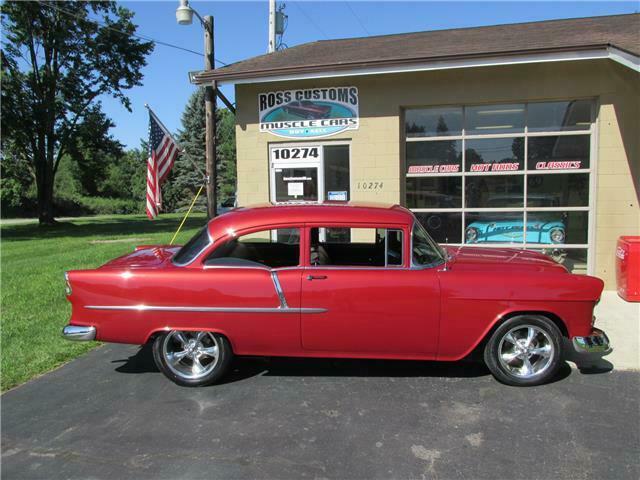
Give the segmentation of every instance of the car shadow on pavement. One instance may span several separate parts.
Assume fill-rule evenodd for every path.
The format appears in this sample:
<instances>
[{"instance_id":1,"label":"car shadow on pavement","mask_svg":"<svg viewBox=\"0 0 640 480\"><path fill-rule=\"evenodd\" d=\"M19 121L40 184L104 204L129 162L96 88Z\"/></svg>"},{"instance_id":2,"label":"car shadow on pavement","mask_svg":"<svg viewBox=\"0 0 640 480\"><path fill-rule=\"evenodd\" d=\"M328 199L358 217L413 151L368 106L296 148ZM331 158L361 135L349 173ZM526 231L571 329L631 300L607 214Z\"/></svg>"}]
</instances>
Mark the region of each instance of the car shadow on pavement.
<instances>
[{"instance_id":1,"label":"car shadow on pavement","mask_svg":"<svg viewBox=\"0 0 640 480\"><path fill-rule=\"evenodd\" d=\"M470 360L449 362L394 360L344 359L295 358L285 357L236 357L229 372L218 384L232 383L256 376L310 377L388 377L392 378L429 377L472 378L491 375L483 363ZM131 374L139 374L159 371L154 362L151 343L143 346L133 355L125 359L115 360L111 362L120 364L115 370L120 373ZM571 374L571 368L567 362L563 362L557 374L549 384L565 379ZM599 373L597 370L589 373Z\"/></svg>"},{"instance_id":2,"label":"car shadow on pavement","mask_svg":"<svg viewBox=\"0 0 640 480\"><path fill-rule=\"evenodd\" d=\"M115 369L118 373L134 374L139 374L153 372L159 372L153 358L152 345L150 342L138 348L140 349L133 355L125 359L114 360L110 363L115 363L122 364Z\"/></svg>"}]
</instances>

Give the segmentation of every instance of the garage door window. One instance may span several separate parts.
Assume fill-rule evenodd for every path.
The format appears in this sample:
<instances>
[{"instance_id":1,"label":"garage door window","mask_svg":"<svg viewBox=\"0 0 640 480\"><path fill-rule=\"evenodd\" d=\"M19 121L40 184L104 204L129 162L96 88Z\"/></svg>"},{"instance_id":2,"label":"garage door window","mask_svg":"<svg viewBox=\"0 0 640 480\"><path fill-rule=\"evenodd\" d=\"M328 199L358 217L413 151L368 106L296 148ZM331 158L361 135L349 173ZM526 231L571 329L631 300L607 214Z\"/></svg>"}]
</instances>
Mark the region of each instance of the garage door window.
<instances>
[{"instance_id":1,"label":"garage door window","mask_svg":"<svg viewBox=\"0 0 640 480\"><path fill-rule=\"evenodd\" d=\"M519 247L538 250L565 264L571 271L587 273L589 252L591 192L593 160L592 135L594 127L594 102L590 100L569 100L565 101L472 106L457 106L411 109L405 111L406 146L405 151L405 202L436 241L456 245L470 244L486 247Z\"/></svg>"}]
</instances>

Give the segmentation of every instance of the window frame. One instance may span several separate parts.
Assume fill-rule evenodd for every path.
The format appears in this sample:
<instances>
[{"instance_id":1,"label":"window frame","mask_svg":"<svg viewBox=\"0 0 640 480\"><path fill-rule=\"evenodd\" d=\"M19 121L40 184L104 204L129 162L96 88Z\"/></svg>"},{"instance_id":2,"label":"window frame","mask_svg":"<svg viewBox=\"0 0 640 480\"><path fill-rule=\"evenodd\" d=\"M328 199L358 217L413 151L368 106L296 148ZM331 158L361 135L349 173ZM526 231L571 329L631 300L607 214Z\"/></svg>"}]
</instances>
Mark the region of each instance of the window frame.
<instances>
[{"instance_id":1,"label":"window frame","mask_svg":"<svg viewBox=\"0 0 640 480\"><path fill-rule=\"evenodd\" d=\"M458 241L446 243L452 246L470 246L486 248L504 248L533 249L537 250L554 248L566 250L587 249L587 274L594 274L596 220L595 215L598 154L597 147L600 103L598 98L590 97L554 98L553 99L494 102L483 104L410 105L402 107L401 123L401 131L404 137L403 145L413 142L444 141L460 140L462 144L462 159L460 172L452 173L407 173L406 147L402 159L401 176L404 180L402 190L403 204L414 213L460 213L462 236ZM529 138L556 136L578 136L587 134L590 138L589 145L589 167L576 169L540 170L529 169L528 160ZM529 175L572 174L589 174L588 187L588 201L586 206L532 207L527 205ZM467 140L499 138L519 138L524 138L524 169L516 171L494 172L466 172L466 159ZM553 212L575 212L587 212L588 223L586 235L587 243L552 244L526 243L528 215L532 213ZM487 176L490 175L523 175L523 207L466 208L466 176ZM499 213L501 212L515 212L523 214L523 241L516 243L501 243L473 244L465 243L466 213ZM581 130L562 130L530 131L528 123L529 104L551 103L564 101L591 101L591 115L589 128ZM461 184L461 207L451 208L412 208L408 206L406 179L411 177L459 177ZM488 106L521 103L525 105L525 124L523 132L467 135L467 118L466 111L467 107ZM407 110L412 110L451 107L462 107L463 115L463 127L460 135L440 136L410 137L406 135L405 118Z\"/></svg>"},{"instance_id":2,"label":"window frame","mask_svg":"<svg viewBox=\"0 0 640 480\"><path fill-rule=\"evenodd\" d=\"M303 268L303 246L306 241L305 237L306 233L304 225L300 224L278 224L274 225L263 225L236 231L229 231L222 237L211 244L212 248L205 252L201 256L200 266L205 270L212 269L226 268L241 269L262 269L272 271L276 271L292 269L298 269ZM219 248L221 248L230 241L237 238L254 233L265 232L280 229L299 229L300 235L298 257L298 265L282 267L257 266L210 265L208 266L204 264L210 256Z\"/></svg>"},{"instance_id":3,"label":"window frame","mask_svg":"<svg viewBox=\"0 0 640 480\"><path fill-rule=\"evenodd\" d=\"M409 249L411 244L411 240L408 229L406 224L377 224L365 223L343 222L316 222L306 224L304 236L305 240L305 245L303 253L304 259L303 268L308 269L349 270L405 270L411 268L411 257ZM385 234L385 266L379 266L321 265L311 265L311 239L310 230L314 228L338 228L371 229L400 230L402 233L402 265L387 265L387 246L388 236Z\"/></svg>"}]
</instances>

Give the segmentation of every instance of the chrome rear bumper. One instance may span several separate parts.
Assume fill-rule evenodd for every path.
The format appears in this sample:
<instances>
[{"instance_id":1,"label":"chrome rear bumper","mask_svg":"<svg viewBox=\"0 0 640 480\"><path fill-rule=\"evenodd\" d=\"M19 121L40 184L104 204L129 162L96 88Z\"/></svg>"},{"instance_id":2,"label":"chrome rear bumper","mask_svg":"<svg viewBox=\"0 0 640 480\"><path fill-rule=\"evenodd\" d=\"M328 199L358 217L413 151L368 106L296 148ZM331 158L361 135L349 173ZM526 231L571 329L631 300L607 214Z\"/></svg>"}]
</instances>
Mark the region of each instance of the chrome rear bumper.
<instances>
[{"instance_id":1,"label":"chrome rear bumper","mask_svg":"<svg viewBox=\"0 0 640 480\"><path fill-rule=\"evenodd\" d=\"M579 353L591 353L604 355L612 351L609 340L604 331L594 328L590 336L582 337L572 337L572 344L575 351Z\"/></svg>"},{"instance_id":2,"label":"chrome rear bumper","mask_svg":"<svg viewBox=\"0 0 640 480\"><path fill-rule=\"evenodd\" d=\"M63 328L62 335L65 339L75 341L90 341L95 340L96 334L96 328L92 326L82 326L68 325Z\"/></svg>"}]
</instances>

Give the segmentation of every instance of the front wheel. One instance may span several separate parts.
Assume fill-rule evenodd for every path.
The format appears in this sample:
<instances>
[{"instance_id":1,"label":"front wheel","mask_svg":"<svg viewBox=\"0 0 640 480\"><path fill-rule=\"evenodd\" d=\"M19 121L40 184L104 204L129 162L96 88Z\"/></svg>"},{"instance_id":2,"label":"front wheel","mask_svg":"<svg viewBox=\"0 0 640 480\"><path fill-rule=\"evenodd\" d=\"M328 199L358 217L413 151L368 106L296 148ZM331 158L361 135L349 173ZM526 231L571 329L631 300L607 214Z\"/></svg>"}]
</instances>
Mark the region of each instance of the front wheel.
<instances>
[{"instance_id":1,"label":"front wheel","mask_svg":"<svg viewBox=\"0 0 640 480\"><path fill-rule=\"evenodd\" d=\"M561 346L562 334L554 323L545 317L536 315L520 315L512 318L500 325L490 338L484 350L484 360L491 373L500 381L508 385L521 386L531 386L545 383L555 376L561 364Z\"/></svg>"},{"instance_id":2,"label":"front wheel","mask_svg":"<svg viewBox=\"0 0 640 480\"><path fill-rule=\"evenodd\" d=\"M153 354L156 365L167 377L178 385L194 387L209 385L219 380L229 368L233 354L228 340L223 336L212 332L200 331L182 331L172 330L156 337L153 346Z\"/></svg>"}]
</instances>

